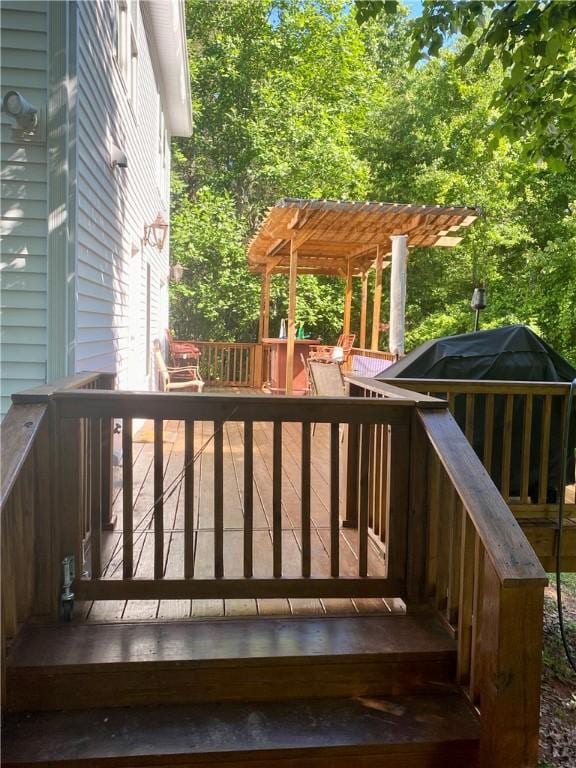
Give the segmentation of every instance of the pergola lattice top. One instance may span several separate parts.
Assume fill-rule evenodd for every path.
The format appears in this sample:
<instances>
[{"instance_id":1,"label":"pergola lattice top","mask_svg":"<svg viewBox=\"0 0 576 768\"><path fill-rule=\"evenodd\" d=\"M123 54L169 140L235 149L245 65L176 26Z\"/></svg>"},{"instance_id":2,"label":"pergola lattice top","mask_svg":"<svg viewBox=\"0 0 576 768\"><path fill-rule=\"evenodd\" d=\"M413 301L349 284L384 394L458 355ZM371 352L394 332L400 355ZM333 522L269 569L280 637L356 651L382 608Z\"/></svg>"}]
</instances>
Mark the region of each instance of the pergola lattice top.
<instances>
[{"instance_id":1,"label":"pergola lattice top","mask_svg":"<svg viewBox=\"0 0 576 768\"><path fill-rule=\"evenodd\" d=\"M253 272L289 273L291 247L298 251L298 273L346 276L350 265L352 275L358 275L367 271L374 263L376 246L380 245L382 255L390 254L390 237L394 235L408 235L409 247L453 247L463 239L453 234L473 223L481 214L478 208L432 206L394 203L348 202L295 199L286 198L281 200L268 210L267 215L250 244L247 253L249 267Z\"/></svg>"}]
</instances>

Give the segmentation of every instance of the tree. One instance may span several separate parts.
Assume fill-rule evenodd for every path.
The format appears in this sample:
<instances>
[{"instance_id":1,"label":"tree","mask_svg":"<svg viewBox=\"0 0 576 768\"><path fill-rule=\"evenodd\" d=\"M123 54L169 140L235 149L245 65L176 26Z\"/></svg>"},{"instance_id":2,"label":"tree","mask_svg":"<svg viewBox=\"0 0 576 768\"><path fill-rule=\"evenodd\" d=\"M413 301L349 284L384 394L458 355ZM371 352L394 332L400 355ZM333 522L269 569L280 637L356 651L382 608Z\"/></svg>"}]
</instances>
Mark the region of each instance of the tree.
<instances>
[{"instance_id":1,"label":"tree","mask_svg":"<svg viewBox=\"0 0 576 768\"><path fill-rule=\"evenodd\" d=\"M552 170L563 171L576 154L576 2L567 0L425 0L422 16L413 21L411 31L412 44L410 59L412 65L423 59L438 56L443 47L452 45L457 34L464 36L468 42L460 48L457 63L463 66L479 51L482 55L482 65L487 68L495 59L502 65L501 87L494 93L492 104L498 112L490 127L493 136L490 148L495 148L502 137L521 142L524 157L533 160L543 159ZM356 0L357 17L361 24L381 13L396 14L400 6L399 0Z\"/></svg>"}]
</instances>

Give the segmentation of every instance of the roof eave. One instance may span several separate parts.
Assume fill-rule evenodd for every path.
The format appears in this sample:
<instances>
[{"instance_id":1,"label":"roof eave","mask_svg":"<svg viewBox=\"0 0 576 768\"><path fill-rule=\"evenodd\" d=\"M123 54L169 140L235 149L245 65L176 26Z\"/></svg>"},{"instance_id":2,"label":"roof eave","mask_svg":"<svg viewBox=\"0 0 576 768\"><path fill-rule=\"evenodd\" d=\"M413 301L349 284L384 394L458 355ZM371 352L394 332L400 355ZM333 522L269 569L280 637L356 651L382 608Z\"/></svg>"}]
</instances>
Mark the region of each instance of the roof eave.
<instances>
[{"instance_id":1,"label":"roof eave","mask_svg":"<svg viewBox=\"0 0 576 768\"><path fill-rule=\"evenodd\" d=\"M159 86L168 130L172 136L190 136L193 128L185 16L184 0L146 0L142 4L145 9L158 70Z\"/></svg>"}]
</instances>

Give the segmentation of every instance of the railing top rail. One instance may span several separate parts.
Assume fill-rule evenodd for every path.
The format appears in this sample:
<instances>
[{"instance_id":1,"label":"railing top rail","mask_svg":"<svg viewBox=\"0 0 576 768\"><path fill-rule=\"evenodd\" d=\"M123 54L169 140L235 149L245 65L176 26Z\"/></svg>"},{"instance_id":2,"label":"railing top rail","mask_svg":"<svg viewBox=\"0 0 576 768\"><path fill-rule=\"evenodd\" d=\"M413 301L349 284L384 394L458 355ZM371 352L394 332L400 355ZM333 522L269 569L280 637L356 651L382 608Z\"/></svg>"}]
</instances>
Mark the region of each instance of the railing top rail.
<instances>
[{"instance_id":1,"label":"railing top rail","mask_svg":"<svg viewBox=\"0 0 576 768\"><path fill-rule=\"evenodd\" d=\"M446 411L431 411L419 410L418 415L432 446L475 527L502 585L508 587L530 584L547 585L547 577L537 557L519 525L465 436L450 413Z\"/></svg>"},{"instance_id":2,"label":"railing top rail","mask_svg":"<svg viewBox=\"0 0 576 768\"><path fill-rule=\"evenodd\" d=\"M392 384L412 390L432 392L457 392L476 394L522 394L545 395L561 395L567 392L570 386L569 382L544 382L487 380L447 379L407 379L395 378L382 380L378 383Z\"/></svg>"},{"instance_id":3,"label":"railing top rail","mask_svg":"<svg viewBox=\"0 0 576 768\"><path fill-rule=\"evenodd\" d=\"M391 384L387 381L383 382L370 377L364 377L352 375L345 375L345 381L349 384L360 387L365 390L382 395L386 398L391 398L395 400L408 400L420 407L427 408L447 408L447 402L441 399L418 393L414 397L414 392L404 389L399 386Z\"/></svg>"},{"instance_id":4,"label":"railing top rail","mask_svg":"<svg viewBox=\"0 0 576 768\"><path fill-rule=\"evenodd\" d=\"M212 421L248 421L263 422L267 421L329 423L408 424L416 399L379 400L373 399L338 397L296 397L284 396L264 397L260 395L244 394L233 395L210 393L160 393L100 390L73 390L53 393L53 399L63 417L78 418L87 417L186 419Z\"/></svg>"},{"instance_id":5,"label":"railing top rail","mask_svg":"<svg viewBox=\"0 0 576 768\"><path fill-rule=\"evenodd\" d=\"M398 358L396 355L390 352L379 350L372 350L372 349L353 346L351 349L351 354L357 354L367 356L371 356L377 358L394 361Z\"/></svg>"},{"instance_id":6,"label":"railing top rail","mask_svg":"<svg viewBox=\"0 0 576 768\"><path fill-rule=\"evenodd\" d=\"M1 472L0 487L0 506L3 507L29 454L47 409L46 404L31 404L27 405L12 405L2 422L0 429L1 433L0 448L0 468Z\"/></svg>"},{"instance_id":7,"label":"railing top rail","mask_svg":"<svg viewBox=\"0 0 576 768\"><path fill-rule=\"evenodd\" d=\"M191 340L189 343L193 344L199 347L202 346L207 346L229 348L247 348L259 346L257 342L233 342L217 341L195 340ZM184 340L179 340L177 341L181 342Z\"/></svg>"},{"instance_id":8,"label":"railing top rail","mask_svg":"<svg viewBox=\"0 0 576 768\"><path fill-rule=\"evenodd\" d=\"M24 404L47 403L56 391L79 389L97 381L108 380L111 384L115 378L115 374L111 373L95 372L81 372L31 389L12 394L12 400L14 404Z\"/></svg>"}]
</instances>

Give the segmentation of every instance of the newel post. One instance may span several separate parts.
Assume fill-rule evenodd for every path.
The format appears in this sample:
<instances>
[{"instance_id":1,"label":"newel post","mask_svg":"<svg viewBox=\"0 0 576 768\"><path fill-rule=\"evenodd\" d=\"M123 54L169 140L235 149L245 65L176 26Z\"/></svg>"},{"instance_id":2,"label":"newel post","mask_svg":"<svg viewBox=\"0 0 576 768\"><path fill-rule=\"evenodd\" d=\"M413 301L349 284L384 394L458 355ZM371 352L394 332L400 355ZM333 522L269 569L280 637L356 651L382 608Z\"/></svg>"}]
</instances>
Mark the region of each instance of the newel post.
<instances>
[{"instance_id":1,"label":"newel post","mask_svg":"<svg viewBox=\"0 0 576 768\"><path fill-rule=\"evenodd\" d=\"M481 674L480 691L481 731L480 756L480 768L536 768L538 760L539 717L543 630L542 624L544 587L540 584L522 586L518 585L502 586L489 557L484 558L484 578L481 620L480 663Z\"/></svg>"},{"instance_id":2,"label":"newel post","mask_svg":"<svg viewBox=\"0 0 576 768\"><path fill-rule=\"evenodd\" d=\"M83 568L82 545L82 527L81 522L85 512L83 464L84 440L82 419L61 419L57 401L52 400L50 404L52 431L52 449L51 453L52 465L53 491L51 495L51 524L53 541L51 571L51 592L53 596L52 611L54 618L58 618L60 611L60 597L62 589L63 577L62 560L69 555L73 555L75 560L76 578L80 578Z\"/></svg>"}]
</instances>

